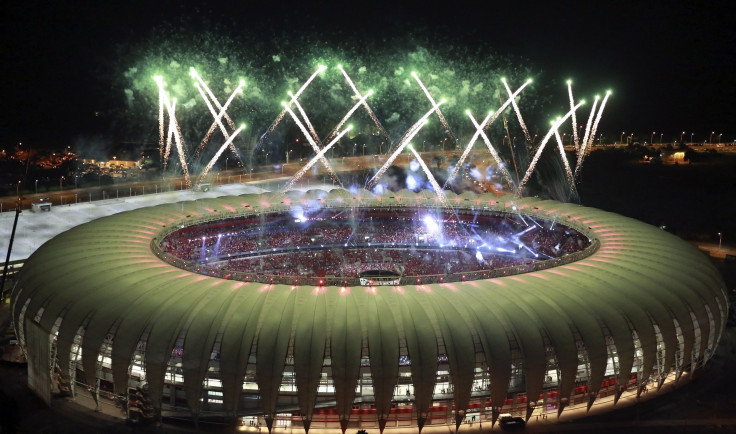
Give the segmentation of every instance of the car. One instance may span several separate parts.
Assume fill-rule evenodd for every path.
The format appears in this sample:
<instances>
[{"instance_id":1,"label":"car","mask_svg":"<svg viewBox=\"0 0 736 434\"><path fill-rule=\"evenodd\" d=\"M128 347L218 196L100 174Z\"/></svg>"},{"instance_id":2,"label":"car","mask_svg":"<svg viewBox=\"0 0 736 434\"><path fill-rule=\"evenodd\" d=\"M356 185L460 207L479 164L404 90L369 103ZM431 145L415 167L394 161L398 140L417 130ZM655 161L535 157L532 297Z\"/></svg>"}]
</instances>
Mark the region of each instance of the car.
<instances>
[{"instance_id":1,"label":"car","mask_svg":"<svg viewBox=\"0 0 736 434\"><path fill-rule=\"evenodd\" d=\"M525 427L526 423L524 419L520 417L515 417L508 414L502 414L499 420L500 425L503 430L511 430L522 429Z\"/></svg>"}]
</instances>

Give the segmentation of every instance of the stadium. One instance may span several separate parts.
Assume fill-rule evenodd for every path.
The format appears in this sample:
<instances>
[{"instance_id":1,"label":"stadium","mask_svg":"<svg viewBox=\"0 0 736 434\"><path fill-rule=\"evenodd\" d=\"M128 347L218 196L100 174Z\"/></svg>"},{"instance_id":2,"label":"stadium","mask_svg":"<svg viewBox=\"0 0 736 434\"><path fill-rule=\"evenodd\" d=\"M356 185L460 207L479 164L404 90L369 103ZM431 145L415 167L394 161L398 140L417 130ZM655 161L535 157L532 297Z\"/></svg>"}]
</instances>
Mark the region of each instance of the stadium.
<instances>
[{"instance_id":1,"label":"stadium","mask_svg":"<svg viewBox=\"0 0 736 434\"><path fill-rule=\"evenodd\" d=\"M366 190L312 190L301 192L247 194L148 207L98 219L62 233L38 249L25 263L12 294L12 312L20 341L28 357L29 386L42 398L67 394L80 404L94 407L119 405L133 421L169 417L253 427L338 431L368 428L409 432L461 426L465 422L496 423L508 418L558 420L574 409L610 411L624 398L665 391L665 384L689 381L708 361L726 324L727 302L721 277L705 256L679 238L644 223L604 211L556 201L470 193L447 193L448 208L431 192L397 191L375 196Z\"/></svg>"}]
</instances>

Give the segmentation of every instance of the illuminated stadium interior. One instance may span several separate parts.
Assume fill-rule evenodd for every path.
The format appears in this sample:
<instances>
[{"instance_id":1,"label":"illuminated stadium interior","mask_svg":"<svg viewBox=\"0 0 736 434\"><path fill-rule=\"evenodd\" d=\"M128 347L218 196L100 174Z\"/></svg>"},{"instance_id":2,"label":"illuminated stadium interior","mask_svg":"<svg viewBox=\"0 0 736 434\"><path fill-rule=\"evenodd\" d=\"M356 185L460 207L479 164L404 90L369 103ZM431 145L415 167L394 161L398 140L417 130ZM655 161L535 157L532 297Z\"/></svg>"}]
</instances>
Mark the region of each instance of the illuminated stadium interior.
<instances>
[{"instance_id":1,"label":"illuminated stadium interior","mask_svg":"<svg viewBox=\"0 0 736 434\"><path fill-rule=\"evenodd\" d=\"M517 214L483 211L447 213L440 209L373 208L356 212L355 208L338 208L306 210L298 206L290 212L253 215L184 227L166 236L159 244L164 252L186 262L187 268L206 274L232 279L301 284L325 284L325 278L344 284L355 284L358 278L366 275L375 276L364 283L378 283L382 274L389 281L398 276L404 276L407 281L434 282L477 279L491 275L507 275L538 268L535 263L556 259L556 265L568 255L582 251L591 245L591 241L577 230L552 221Z\"/></svg>"}]
</instances>

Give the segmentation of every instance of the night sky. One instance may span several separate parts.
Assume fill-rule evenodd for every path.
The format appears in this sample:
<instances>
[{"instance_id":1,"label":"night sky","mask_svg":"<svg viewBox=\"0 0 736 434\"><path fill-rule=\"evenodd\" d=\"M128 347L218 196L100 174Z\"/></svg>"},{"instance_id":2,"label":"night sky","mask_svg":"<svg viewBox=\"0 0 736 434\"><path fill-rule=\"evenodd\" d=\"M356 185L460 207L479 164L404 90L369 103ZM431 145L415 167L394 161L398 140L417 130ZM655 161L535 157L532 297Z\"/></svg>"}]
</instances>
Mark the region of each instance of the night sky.
<instances>
[{"instance_id":1,"label":"night sky","mask_svg":"<svg viewBox=\"0 0 736 434\"><path fill-rule=\"evenodd\" d=\"M571 77L578 93L613 90L599 131L617 140L622 131L636 133L647 140L651 131L664 132L664 141L678 140L681 131L694 132L696 142L708 139L712 130L726 141L736 140L734 101L736 97L736 17L729 2L550 1L541 7L538 2L472 3L453 1L392 5L380 2L299 2L257 2L257 6L244 6L251 2L118 2L21 2L4 3L2 18L2 114L0 121L3 148L21 142L40 147L62 147L88 135L106 135L106 125L95 119L95 112L107 109L105 72L122 45L139 43L163 22L176 23L185 17L191 31L212 30L251 34L255 38L269 39L276 32L298 35L306 33L327 42L337 39L401 45L407 32L432 34L434 39L456 44L487 46L499 53L526 62L542 72L540 79L561 82ZM561 87L559 95L564 102L565 90Z\"/></svg>"}]
</instances>

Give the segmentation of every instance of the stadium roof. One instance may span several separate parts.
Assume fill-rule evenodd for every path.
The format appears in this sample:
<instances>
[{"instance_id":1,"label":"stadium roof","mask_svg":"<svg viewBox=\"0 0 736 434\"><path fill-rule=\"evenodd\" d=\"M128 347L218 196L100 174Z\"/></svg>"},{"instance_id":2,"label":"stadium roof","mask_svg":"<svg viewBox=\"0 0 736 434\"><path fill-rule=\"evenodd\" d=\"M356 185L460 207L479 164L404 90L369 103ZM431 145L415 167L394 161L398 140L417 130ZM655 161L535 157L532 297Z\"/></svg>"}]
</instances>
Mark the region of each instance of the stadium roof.
<instances>
[{"instance_id":1,"label":"stadium roof","mask_svg":"<svg viewBox=\"0 0 736 434\"><path fill-rule=\"evenodd\" d=\"M525 213L572 226L600 242L600 248L588 258L554 268L506 277L453 283L385 287L298 287L226 280L185 271L161 261L150 247L167 228L215 218L227 218L245 213L284 210L295 204L327 206L438 206L435 198L404 191L376 197L339 190L310 192L269 193L211 198L149 207L94 220L52 238L27 260L13 294L15 321L20 324L21 306L28 301L24 316L32 318L43 308L39 323L47 331L63 315L58 337L60 367L68 363L72 343L81 325L86 323L83 342L83 370L95 373L100 346L111 329L116 328L111 360L116 391L125 390L130 360L144 331L149 330L145 356L147 378L154 403L160 399L166 370L175 342L185 333L183 357L184 387L190 408L197 408L215 339L221 339L220 364L225 411L236 410L251 346L257 358L256 376L265 415L274 415L287 352L292 350L301 415L312 415L327 344L329 348L339 415L349 417L361 364L362 343L368 341L378 419L389 413L399 369L400 346L405 344L410 357L418 413L431 406L440 341L444 346L453 382L456 409L468 408L476 363L476 342L480 344L491 374L491 401L501 403L507 394L514 339L524 361L527 396L536 397L542 390L548 348L551 344L560 366L560 398L569 398L578 368L577 342L582 339L590 361L592 393L602 381L608 360L606 334L612 337L619 355L619 384L628 382L635 354L634 329L644 352L643 376L648 377L656 360L658 343L665 347L664 366L672 366L682 343L681 354L703 356L710 340L718 338L723 327L727 304L720 275L699 250L665 231L619 215L577 205L535 199L466 194L447 198L453 206ZM696 329L702 334L697 348ZM678 343L678 327L684 341Z\"/></svg>"}]
</instances>

